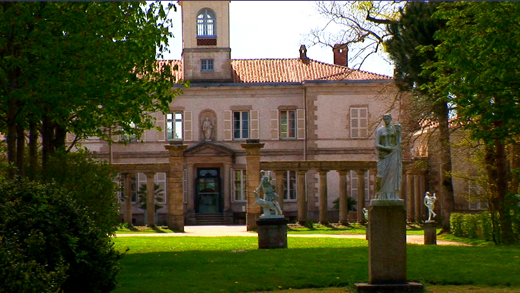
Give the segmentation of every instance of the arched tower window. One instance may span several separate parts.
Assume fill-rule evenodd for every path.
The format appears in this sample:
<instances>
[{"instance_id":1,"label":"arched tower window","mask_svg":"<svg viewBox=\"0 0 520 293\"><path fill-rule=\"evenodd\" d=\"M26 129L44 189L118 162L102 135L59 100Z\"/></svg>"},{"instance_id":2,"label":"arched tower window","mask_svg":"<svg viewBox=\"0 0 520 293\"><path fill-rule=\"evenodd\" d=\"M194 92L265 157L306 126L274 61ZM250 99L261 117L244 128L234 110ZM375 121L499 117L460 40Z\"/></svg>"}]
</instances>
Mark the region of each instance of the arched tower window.
<instances>
[{"instance_id":1,"label":"arched tower window","mask_svg":"<svg viewBox=\"0 0 520 293\"><path fill-rule=\"evenodd\" d=\"M205 8L200 10L197 16L197 37L210 38L216 38L216 16L212 9Z\"/></svg>"}]
</instances>

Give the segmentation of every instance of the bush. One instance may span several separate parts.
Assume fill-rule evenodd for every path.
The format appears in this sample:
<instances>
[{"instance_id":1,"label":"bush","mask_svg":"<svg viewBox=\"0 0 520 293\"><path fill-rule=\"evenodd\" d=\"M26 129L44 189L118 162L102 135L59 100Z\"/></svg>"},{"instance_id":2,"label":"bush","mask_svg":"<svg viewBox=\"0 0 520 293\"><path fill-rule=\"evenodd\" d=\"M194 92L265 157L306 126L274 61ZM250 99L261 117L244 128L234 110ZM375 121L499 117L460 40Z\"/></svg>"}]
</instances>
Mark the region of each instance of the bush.
<instances>
[{"instance_id":1,"label":"bush","mask_svg":"<svg viewBox=\"0 0 520 293\"><path fill-rule=\"evenodd\" d=\"M106 162L93 159L87 151L80 151L72 153L58 153L51 157L47 165L44 177L45 181L50 182L55 182L70 192L81 207L85 207L89 217L94 221L95 225L104 231L108 234L113 234L119 221L119 210L120 206L116 194L119 188L118 184L115 181L114 172L110 166Z\"/></svg>"},{"instance_id":2,"label":"bush","mask_svg":"<svg viewBox=\"0 0 520 293\"><path fill-rule=\"evenodd\" d=\"M93 221L87 215L87 211L79 206L71 195L54 184L46 185L21 181L0 182L0 260L2 264L0 271L0 282L2 292L56 292L60 290L64 292L108 292L116 288L116 276L120 269L117 262L122 255L115 250L111 240L106 233L94 225Z\"/></svg>"},{"instance_id":3,"label":"bush","mask_svg":"<svg viewBox=\"0 0 520 293\"><path fill-rule=\"evenodd\" d=\"M451 232L456 236L462 237L477 238L481 238L487 240L492 240L493 229L491 220L489 212L487 211L478 214L451 213L450 222Z\"/></svg>"},{"instance_id":4,"label":"bush","mask_svg":"<svg viewBox=\"0 0 520 293\"><path fill-rule=\"evenodd\" d=\"M458 213L452 213L450 217L450 229L452 233L456 236L460 237L464 236L463 233L462 223L462 219L464 214Z\"/></svg>"}]
</instances>

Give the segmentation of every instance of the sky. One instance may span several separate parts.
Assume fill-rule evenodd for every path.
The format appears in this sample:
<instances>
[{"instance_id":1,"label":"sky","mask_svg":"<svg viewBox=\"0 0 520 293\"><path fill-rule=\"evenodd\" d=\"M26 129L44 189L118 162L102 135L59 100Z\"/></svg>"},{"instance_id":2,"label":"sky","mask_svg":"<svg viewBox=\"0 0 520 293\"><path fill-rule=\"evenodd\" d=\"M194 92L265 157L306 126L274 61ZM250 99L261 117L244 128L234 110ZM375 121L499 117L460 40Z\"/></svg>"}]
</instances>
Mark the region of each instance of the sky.
<instances>
[{"instance_id":1,"label":"sky","mask_svg":"<svg viewBox=\"0 0 520 293\"><path fill-rule=\"evenodd\" d=\"M299 58L299 49L301 44L305 44L305 35L309 34L312 30L327 21L317 14L314 1L230 1L230 31L231 59L291 58ZM164 55L165 59L181 59L182 46L181 9L180 5L176 4L177 12L169 12L173 22L172 30L174 37L170 42L170 52ZM393 66L382 57L374 56L367 60L360 70L391 76L393 72ZM333 63L333 55L331 47L307 46L307 56L311 59L327 63Z\"/></svg>"}]
</instances>

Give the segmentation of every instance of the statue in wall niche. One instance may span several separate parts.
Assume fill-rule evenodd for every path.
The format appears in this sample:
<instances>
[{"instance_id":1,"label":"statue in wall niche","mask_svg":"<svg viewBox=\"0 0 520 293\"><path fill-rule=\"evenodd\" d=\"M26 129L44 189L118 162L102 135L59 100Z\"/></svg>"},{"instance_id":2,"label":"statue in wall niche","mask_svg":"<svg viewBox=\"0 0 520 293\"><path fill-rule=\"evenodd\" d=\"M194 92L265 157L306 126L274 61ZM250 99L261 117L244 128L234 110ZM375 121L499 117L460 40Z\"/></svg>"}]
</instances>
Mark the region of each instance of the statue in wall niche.
<instances>
[{"instance_id":1,"label":"statue in wall niche","mask_svg":"<svg viewBox=\"0 0 520 293\"><path fill-rule=\"evenodd\" d=\"M436 201L436 197L434 192L432 196L428 191L427 191L424 198L424 203L427 208L428 208L428 218L427 222L429 222L433 221L432 218L433 218L437 215L434 212L434 205Z\"/></svg>"},{"instance_id":2,"label":"statue in wall niche","mask_svg":"<svg viewBox=\"0 0 520 293\"><path fill-rule=\"evenodd\" d=\"M206 141L211 141L212 135L213 126L210 120L209 121L209 117L205 117L205 118L202 124L202 130L204 134L205 140Z\"/></svg>"},{"instance_id":3,"label":"statue in wall niche","mask_svg":"<svg viewBox=\"0 0 520 293\"><path fill-rule=\"evenodd\" d=\"M271 172L261 170L261 180L259 186L254 190L255 196L258 199L254 202L259 205L263 208L263 214L260 216L264 218L277 217L281 217L282 213L283 213L277 200L280 197L275 193L275 189L271 183ZM263 198L260 198L258 194L261 190L263 194ZM271 214L271 211L274 211L274 215Z\"/></svg>"},{"instance_id":4,"label":"statue in wall niche","mask_svg":"<svg viewBox=\"0 0 520 293\"><path fill-rule=\"evenodd\" d=\"M376 132L375 141L376 154L378 155L377 170L376 193L376 199L387 200L398 200L401 183L402 171L402 159L401 138L402 128L400 124L392 124L392 118L391 114L384 114L383 116L384 126L379 127Z\"/></svg>"}]
</instances>

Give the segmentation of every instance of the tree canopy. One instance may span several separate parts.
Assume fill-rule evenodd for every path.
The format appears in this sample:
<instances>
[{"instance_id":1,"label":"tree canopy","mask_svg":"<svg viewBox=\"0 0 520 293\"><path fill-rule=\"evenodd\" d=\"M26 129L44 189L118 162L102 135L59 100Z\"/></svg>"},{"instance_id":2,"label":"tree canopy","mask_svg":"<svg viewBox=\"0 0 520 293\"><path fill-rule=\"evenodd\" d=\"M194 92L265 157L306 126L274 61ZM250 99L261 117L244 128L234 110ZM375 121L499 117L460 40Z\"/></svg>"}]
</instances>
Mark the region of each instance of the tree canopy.
<instances>
[{"instance_id":1,"label":"tree canopy","mask_svg":"<svg viewBox=\"0 0 520 293\"><path fill-rule=\"evenodd\" d=\"M176 82L169 67L159 71L156 67L156 58L160 58L168 46L168 37L173 35L167 30L171 23L166 14L175 6L164 7L160 2L149 3L143 2L1 2L0 10L0 131L7 134L8 154L9 162L22 169L25 132L30 130L32 139L37 138L36 131L41 135L44 164L48 155L65 146L65 137L68 132L79 139L94 136L110 140L110 134L126 133L139 135L143 130L155 126L150 113L167 111L169 103L180 90L172 90L172 83Z\"/></svg>"},{"instance_id":2,"label":"tree canopy","mask_svg":"<svg viewBox=\"0 0 520 293\"><path fill-rule=\"evenodd\" d=\"M520 132L520 109L519 105L520 91L520 58L518 54L520 50L520 2L449 2L441 5L435 16L447 21L447 27L435 34L440 43L435 49L437 60L427 69L436 77L427 90L450 96L458 117L465 122L465 128L469 130L473 138L483 142L485 151L484 166L486 170L491 193L491 209L499 213L500 235L496 242L514 243L514 237L511 218L514 212L511 208L515 203L512 195L518 194L518 139Z\"/></svg>"}]
</instances>

